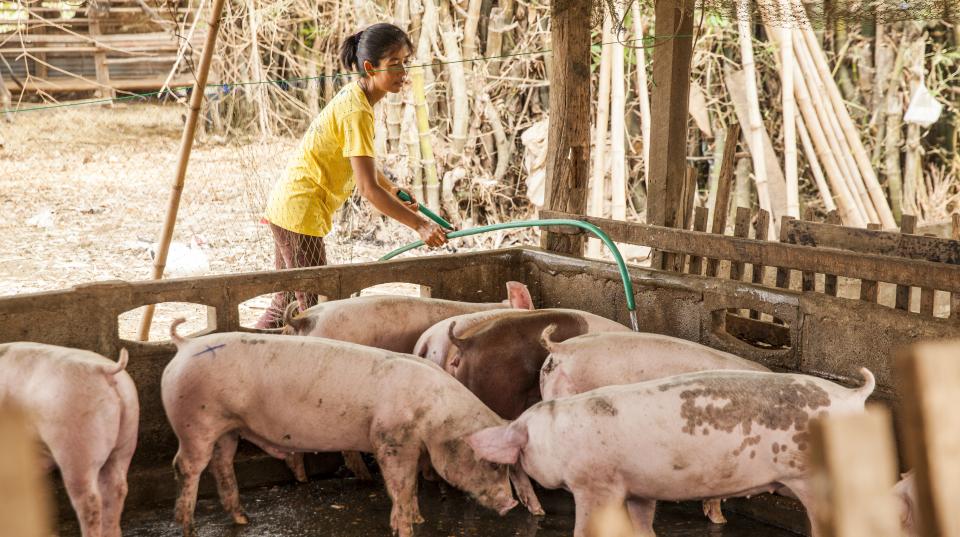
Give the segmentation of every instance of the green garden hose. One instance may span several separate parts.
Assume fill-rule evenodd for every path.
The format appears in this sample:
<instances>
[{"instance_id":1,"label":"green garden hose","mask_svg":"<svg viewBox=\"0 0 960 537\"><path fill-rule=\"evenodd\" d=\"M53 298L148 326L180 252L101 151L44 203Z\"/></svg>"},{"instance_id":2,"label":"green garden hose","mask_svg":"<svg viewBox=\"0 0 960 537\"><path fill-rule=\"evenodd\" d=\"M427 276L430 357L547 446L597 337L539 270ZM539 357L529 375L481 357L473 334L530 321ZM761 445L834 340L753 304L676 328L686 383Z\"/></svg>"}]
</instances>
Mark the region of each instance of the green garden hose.
<instances>
[{"instance_id":1,"label":"green garden hose","mask_svg":"<svg viewBox=\"0 0 960 537\"><path fill-rule=\"evenodd\" d=\"M433 212L420 202L419 207L419 211L442 227L448 230L453 230L454 228L451 224L441 217ZM397 196L404 202L410 202L411 198L407 193L401 190L397 192Z\"/></svg>"},{"instance_id":2,"label":"green garden hose","mask_svg":"<svg viewBox=\"0 0 960 537\"><path fill-rule=\"evenodd\" d=\"M609 236L596 226L590 223L578 220L568 219L545 219L502 223L478 227L466 230L453 231L447 234L447 238L456 238L506 229L534 227L567 226L574 226L591 232L605 244L612 254L617 264L624 287L626 298L626 302L633 331L639 331L632 283L625 263L619 250ZM379 261L386 261L401 254L424 245L423 241L416 241L393 251L380 258Z\"/></svg>"}]
</instances>

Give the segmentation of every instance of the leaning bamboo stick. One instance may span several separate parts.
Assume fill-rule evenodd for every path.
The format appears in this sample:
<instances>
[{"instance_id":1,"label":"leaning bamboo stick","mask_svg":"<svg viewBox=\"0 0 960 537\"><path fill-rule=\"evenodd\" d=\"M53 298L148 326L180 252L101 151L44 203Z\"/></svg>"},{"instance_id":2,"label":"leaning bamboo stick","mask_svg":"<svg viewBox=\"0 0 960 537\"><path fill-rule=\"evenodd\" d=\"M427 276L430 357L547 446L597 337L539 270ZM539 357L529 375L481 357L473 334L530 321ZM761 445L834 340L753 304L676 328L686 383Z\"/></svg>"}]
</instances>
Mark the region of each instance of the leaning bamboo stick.
<instances>
[{"instance_id":1,"label":"leaning bamboo stick","mask_svg":"<svg viewBox=\"0 0 960 537\"><path fill-rule=\"evenodd\" d=\"M626 158L625 145L626 127L625 123L626 113L624 47L616 38L612 46L611 103L611 215L614 220L626 220Z\"/></svg>"},{"instance_id":2,"label":"leaning bamboo stick","mask_svg":"<svg viewBox=\"0 0 960 537\"><path fill-rule=\"evenodd\" d=\"M174 182L171 188L167 211L160 239L159 248L154 263L152 280L162 279L177 217L181 196L184 186L186 170L188 165L204 97L204 93L215 47L224 0L214 0L208 23L208 29L195 83L192 89L189 112L182 136ZM146 305L138 333L138 339L145 342L148 338L154 312L154 305Z\"/></svg>"},{"instance_id":3,"label":"leaning bamboo stick","mask_svg":"<svg viewBox=\"0 0 960 537\"><path fill-rule=\"evenodd\" d=\"M819 120L812 104L806 84L798 65L794 64L795 86L798 107L806 123L812 126L809 130L804 127L803 131L810 134L815 148L825 169L827 178L830 182L836 197L837 204L843 220L846 225L856 227L863 227L867 224L865 214L859 209L839 167L831 146L827 140L823 129L819 128Z\"/></svg>"},{"instance_id":4,"label":"leaning bamboo stick","mask_svg":"<svg viewBox=\"0 0 960 537\"><path fill-rule=\"evenodd\" d=\"M784 146L784 167L786 184L787 214L795 218L799 218L799 188L797 162L796 123L793 71L794 55L792 38L793 32L791 28L784 26L781 30L781 53L782 107ZM790 14L789 0L780 0L785 22Z\"/></svg>"},{"instance_id":5,"label":"leaning bamboo stick","mask_svg":"<svg viewBox=\"0 0 960 537\"><path fill-rule=\"evenodd\" d=\"M808 26L800 32L811 50L815 66L822 77L831 83L826 84L828 97L839 119L844 134L851 148L854 157L880 219L880 223L885 227L890 228L897 227L893 215L861 139L858 131L844 103L839 90L831 77L828 78L830 71L822 50L819 46L815 47L816 37Z\"/></svg>"},{"instance_id":6,"label":"leaning bamboo stick","mask_svg":"<svg viewBox=\"0 0 960 537\"><path fill-rule=\"evenodd\" d=\"M425 174L426 186L427 207L436 212L440 209L440 187L430 134L429 115L426 100L424 77L424 67L415 67L411 73L412 90L414 98L416 117L420 143L421 161Z\"/></svg>"},{"instance_id":7,"label":"leaning bamboo stick","mask_svg":"<svg viewBox=\"0 0 960 537\"><path fill-rule=\"evenodd\" d=\"M753 50L752 37L753 33L749 16L750 4L749 0L741 0L738 9L738 26L742 65L742 69L746 78L746 90L749 112L749 122L747 136L752 139L751 146L756 149L751 152L755 180L759 203L761 208L769 212L771 211L771 203L767 180L766 164L763 152L763 139L762 120L759 108L757 78Z\"/></svg>"},{"instance_id":8,"label":"leaning bamboo stick","mask_svg":"<svg viewBox=\"0 0 960 537\"><path fill-rule=\"evenodd\" d=\"M451 144L450 156L454 162L462 157L468 136L470 113L466 71L462 59L458 36L449 10L453 8L452 1L442 3L439 8L440 33L444 51L444 59L448 74L451 93L453 98Z\"/></svg>"},{"instance_id":9,"label":"leaning bamboo stick","mask_svg":"<svg viewBox=\"0 0 960 537\"><path fill-rule=\"evenodd\" d=\"M799 70L795 72L795 79L802 79L808 90L809 99L816 113L816 119L808 118L807 123L812 130L821 130L829 146L848 189L853 196L853 200L866 222L875 221L876 213L871 214L867 206L868 196L860 181L858 169L851 167L852 161L847 158L849 154L844 145L837 137L838 132L834 127L831 116L832 112L823 101L824 86L821 79L813 73L809 52L804 42L795 40L794 47ZM802 75L807 72L809 76Z\"/></svg>"},{"instance_id":10,"label":"leaning bamboo stick","mask_svg":"<svg viewBox=\"0 0 960 537\"><path fill-rule=\"evenodd\" d=\"M407 147L407 158L408 168L411 175L411 184L413 195L419 200L425 200L423 185L423 171L421 163L421 152L415 110L415 106L408 103L404 108L402 131L402 136Z\"/></svg>"},{"instance_id":11,"label":"leaning bamboo stick","mask_svg":"<svg viewBox=\"0 0 960 537\"><path fill-rule=\"evenodd\" d=\"M596 121L594 127L594 149L592 155L593 163L588 210L588 214L592 216L603 216L603 207L605 195L605 154L610 108L610 99L612 68L612 35L612 24L608 16L603 21L602 38L602 45L599 69L599 85L597 101ZM588 254L594 258L600 254L600 241L591 239L588 243Z\"/></svg>"},{"instance_id":12,"label":"leaning bamboo stick","mask_svg":"<svg viewBox=\"0 0 960 537\"><path fill-rule=\"evenodd\" d=\"M651 125L650 118L650 99L646 68L646 55L645 51L646 43L644 39L643 20L640 2L632 2L632 14L634 29L634 36L638 41L634 42L634 49L636 53L637 88L641 118L641 137L644 172L644 181L649 176L649 154Z\"/></svg>"},{"instance_id":13,"label":"leaning bamboo stick","mask_svg":"<svg viewBox=\"0 0 960 537\"><path fill-rule=\"evenodd\" d=\"M799 133L803 149L816 184L823 200L827 212L831 212L837 209L830 189L816 155L810 136L801 116L798 111L795 116L797 131Z\"/></svg>"}]
</instances>

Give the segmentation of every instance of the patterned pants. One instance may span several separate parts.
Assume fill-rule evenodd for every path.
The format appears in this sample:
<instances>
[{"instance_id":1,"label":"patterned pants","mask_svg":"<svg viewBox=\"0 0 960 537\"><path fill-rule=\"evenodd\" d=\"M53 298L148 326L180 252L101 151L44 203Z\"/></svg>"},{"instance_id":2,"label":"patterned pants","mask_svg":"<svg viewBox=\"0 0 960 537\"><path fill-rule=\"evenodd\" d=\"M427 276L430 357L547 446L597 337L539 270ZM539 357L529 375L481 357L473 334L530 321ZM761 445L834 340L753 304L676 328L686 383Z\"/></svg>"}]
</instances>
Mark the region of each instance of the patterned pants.
<instances>
[{"instance_id":1,"label":"patterned pants","mask_svg":"<svg viewBox=\"0 0 960 537\"><path fill-rule=\"evenodd\" d=\"M323 237L310 236L290 231L270 223L270 227L274 238L275 246L275 266L277 270L327 265ZM293 292L279 292L275 294L269 307L256 323L256 328L261 329L280 328L283 324L283 313L288 304L295 300L299 303L301 311L316 304L319 296L299 291Z\"/></svg>"}]
</instances>

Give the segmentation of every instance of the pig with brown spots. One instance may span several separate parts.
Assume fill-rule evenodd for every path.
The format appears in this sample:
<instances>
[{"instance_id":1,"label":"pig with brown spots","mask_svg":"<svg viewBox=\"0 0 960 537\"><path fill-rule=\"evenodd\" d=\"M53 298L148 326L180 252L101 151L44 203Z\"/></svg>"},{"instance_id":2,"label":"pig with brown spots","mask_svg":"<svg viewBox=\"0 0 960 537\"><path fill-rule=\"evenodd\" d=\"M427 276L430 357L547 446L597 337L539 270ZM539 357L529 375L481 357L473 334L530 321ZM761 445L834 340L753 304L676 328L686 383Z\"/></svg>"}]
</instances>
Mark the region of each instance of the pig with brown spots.
<instances>
[{"instance_id":1,"label":"pig with brown spots","mask_svg":"<svg viewBox=\"0 0 960 537\"><path fill-rule=\"evenodd\" d=\"M239 437L247 439L277 458L291 452L350 450L375 454L388 492L392 500L391 529L402 537L411 537L414 524L422 521L416 498L418 462L423 453L444 480L472 495L482 505L503 514L517 504L512 494L508 466L481 460L466 443L466 436L480 429L505 423L473 394L439 368L416 357L323 338L237 333L220 333L189 339L180 338L175 331L182 318L171 325L171 338L179 350L164 371L161 384L163 407L180 444L174 463L180 489L176 505L176 519L187 536L191 535L200 473L210 466L223 506L239 525L247 522L240 503L233 463ZM523 480L517 490L522 499L534 494L525 473L513 472Z\"/></svg>"},{"instance_id":2,"label":"pig with brown spots","mask_svg":"<svg viewBox=\"0 0 960 537\"><path fill-rule=\"evenodd\" d=\"M136 447L139 421L139 402L134 382L125 370L128 360L127 350L121 351L118 363L90 351L27 342L0 344L0 401L16 405L27 413L31 427L42 445L45 465L59 468L68 496L78 518L83 537L121 537L121 517L127 492L127 472Z\"/></svg>"},{"instance_id":3,"label":"pig with brown spots","mask_svg":"<svg viewBox=\"0 0 960 537\"><path fill-rule=\"evenodd\" d=\"M443 319L471 312L495 312L510 308L525 310L533 309L532 299L526 286L520 282L510 281L506 283L508 298L501 303L475 303L428 298L388 295L363 296L321 303L308 309L296 316L297 302L291 303L285 311L284 320L285 325L284 332L288 334L321 337L350 342L402 353L412 353L417 340L425 330ZM343 454L346 466L360 479L369 480L373 478L359 453L347 452ZM285 460L298 481L305 482L307 478L302 454L291 454Z\"/></svg>"},{"instance_id":4,"label":"pig with brown spots","mask_svg":"<svg viewBox=\"0 0 960 537\"><path fill-rule=\"evenodd\" d=\"M495 426L470 435L467 441L483 459L504 464L519 464L528 475L547 488L565 488L573 493L576 505L575 537L584 537L591 517L602 506L626 502L637 536L654 537L653 522L656 500L697 500L743 496L787 488L811 511L813 505L807 467L809 421L819 416L863 412L865 399L876 387L872 373L861 368L864 386L852 390L819 378L802 375L739 371L712 371L680 375L634 384L603 387L574 396L539 403L508 425Z\"/></svg>"},{"instance_id":5,"label":"pig with brown spots","mask_svg":"<svg viewBox=\"0 0 960 537\"><path fill-rule=\"evenodd\" d=\"M637 383L685 373L714 370L770 371L766 367L746 359L693 342L669 336L651 333L617 332L587 334L560 342L551 339L556 327L551 326L544 330L541 342L550 354L541 369L540 388L544 401L574 395L605 386ZM725 523L719 500L704 501L704 514L717 524Z\"/></svg>"},{"instance_id":6,"label":"pig with brown spots","mask_svg":"<svg viewBox=\"0 0 960 537\"><path fill-rule=\"evenodd\" d=\"M539 379L540 369L548 353L540 343L540 336L546 327L555 324L554 339L563 340L593 331L608 330L629 330L628 328L608 319L577 310L547 309L534 311L508 313L473 325L467 330L459 332L456 322L450 323L447 334L452 346L444 368L466 386L497 414L506 419L513 419L540 400Z\"/></svg>"}]
</instances>

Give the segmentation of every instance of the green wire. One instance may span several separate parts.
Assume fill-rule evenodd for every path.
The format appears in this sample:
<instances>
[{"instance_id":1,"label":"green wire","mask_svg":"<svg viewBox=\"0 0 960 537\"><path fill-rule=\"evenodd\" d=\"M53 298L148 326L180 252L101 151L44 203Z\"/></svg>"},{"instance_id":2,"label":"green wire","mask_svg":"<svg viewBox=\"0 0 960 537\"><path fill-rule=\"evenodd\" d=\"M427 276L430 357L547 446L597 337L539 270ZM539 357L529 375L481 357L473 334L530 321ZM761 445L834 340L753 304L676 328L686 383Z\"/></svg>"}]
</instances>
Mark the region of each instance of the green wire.
<instances>
[{"instance_id":1,"label":"green wire","mask_svg":"<svg viewBox=\"0 0 960 537\"><path fill-rule=\"evenodd\" d=\"M618 267L620 276L623 282L627 305L633 330L639 331L633 287L627 267L619 250L615 244L606 233L596 226L588 222L571 219L544 219L536 220L509 222L478 227L470 229L454 231L447 234L447 238L456 238L506 229L537 227L564 226L573 226L589 231L598 237L610 251ZM425 242L421 240L406 245L390 252L379 259L379 261L386 261L406 252L423 246Z\"/></svg>"}]
</instances>

